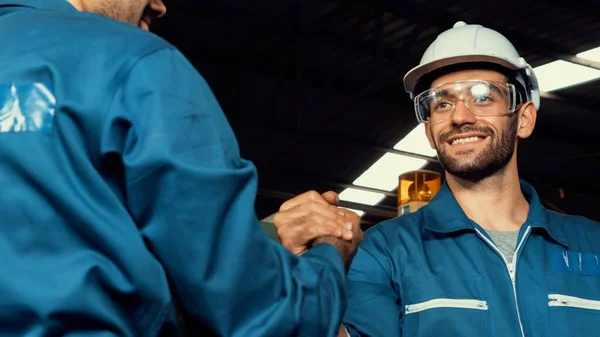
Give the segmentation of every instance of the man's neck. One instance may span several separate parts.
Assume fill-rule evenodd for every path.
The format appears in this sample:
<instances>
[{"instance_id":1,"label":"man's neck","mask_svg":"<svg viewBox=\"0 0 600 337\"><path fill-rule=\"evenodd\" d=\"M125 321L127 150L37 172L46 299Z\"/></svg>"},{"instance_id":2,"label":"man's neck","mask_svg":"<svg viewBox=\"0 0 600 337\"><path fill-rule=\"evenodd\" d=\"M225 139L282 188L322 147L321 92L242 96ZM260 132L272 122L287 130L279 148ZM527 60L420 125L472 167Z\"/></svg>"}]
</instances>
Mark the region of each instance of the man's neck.
<instances>
[{"instance_id":1,"label":"man's neck","mask_svg":"<svg viewBox=\"0 0 600 337\"><path fill-rule=\"evenodd\" d=\"M82 5L82 0L67 0L67 2L68 2L72 5L78 10L80 11L84 11L83 4Z\"/></svg>"},{"instance_id":2,"label":"man's neck","mask_svg":"<svg viewBox=\"0 0 600 337\"><path fill-rule=\"evenodd\" d=\"M451 175L446 173L448 185L458 203L469 219L474 221L487 230L504 231L518 230L526 220L529 210L529 204L522 193L515 161L513 160L500 172L475 183Z\"/></svg>"}]
</instances>

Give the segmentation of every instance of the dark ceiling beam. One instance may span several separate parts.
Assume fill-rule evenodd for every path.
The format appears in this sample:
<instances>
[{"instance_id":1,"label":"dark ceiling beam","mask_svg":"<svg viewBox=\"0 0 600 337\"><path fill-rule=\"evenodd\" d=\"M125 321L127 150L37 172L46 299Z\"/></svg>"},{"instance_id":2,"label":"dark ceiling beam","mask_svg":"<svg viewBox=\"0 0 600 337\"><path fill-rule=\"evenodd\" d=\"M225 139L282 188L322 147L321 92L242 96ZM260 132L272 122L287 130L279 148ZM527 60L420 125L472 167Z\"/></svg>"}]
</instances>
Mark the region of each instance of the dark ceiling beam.
<instances>
[{"instance_id":1,"label":"dark ceiling beam","mask_svg":"<svg viewBox=\"0 0 600 337\"><path fill-rule=\"evenodd\" d=\"M381 206L372 206L346 201L340 201L339 206L346 208L350 208L362 211L370 215L375 215L380 217L389 219L397 216L397 212L393 208ZM272 189L258 189L258 196L280 199L280 200L284 201L288 200L297 196L296 194L287 192L280 191Z\"/></svg>"},{"instance_id":2,"label":"dark ceiling beam","mask_svg":"<svg viewBox=\"0 0 600 337\"><path fill-rule=\"evenodd\" d=\"M302 80L308 85L322 85L323 82L331 82L328 88L334 88L339 92L349 95L353 95L358 91L363 93L363 96L370 96L364 93L371 93L373 97L379 94L377 89L381 87L379 82L373 82L365 87L363 82L340 77L340 74L332 73L330 67L326 70L322 70L315 67L308 67L308 64L302 64L299 68L304 75ZM205 50L199 51L202 54L194 54L192 50L188 51L190 58L195 59L205 58L213 62L218 62L226 66L232 63L238 63L242 61L240 68L249 69L256 69L263 73L276 71L277 64L289 59L282 58L276 59L264 59L256 55L246 58L235 53L228 53L220 55L209 55ZM582 99L564 95L560 95L552 93L542 93L543 99L553 100L570 106L577 107L592 111L596 111L599 104L596 99L591 99L587 97ZM387 69L384 76L391 80L397 80L397 76L399 76L406 71L407 67L403 65L391 69ZM415 28L413 31L413 37L422 30ZM353 99L350 97L347 102L355 102L360 95ZM293 76L293 74L288 74L288 76ZM364 88L361 92L359 88ZM282 63L280 70L284 65ZM383 99L389 99L387 96Z\"/></svg>"},{"instance_id":3,"label":"dark ceiling beam","mask_svg":"<svg viewBox=\"0 0 600 337\"><path fill-rule=\"evenodd\" d=\"M326 188L339 191L349 188L374 193L382 194L388 197L397 197L397 193L393 191L388 191L370 187L357 185L347 182L337 180L333 178L291 169L279 169L259 168L260 176L268 177L269 181L273 179L277 181L283 180L288 181L293 181L298 183L299 188L302 188L309 184L316 186L323 186L320 188ZM311 190L310 186L307 190Z\"/></svg>"},{"instance_id":4,"label":"dark ceiling beam","mask_svg":"<svg viewBox=\"0 0 600 337\"><path fill-rule=\"evenodd\" d=\"M550 92L541 92L540 94L542 99L560 103L574 107L580 108L592 112L600 112L600 100L590 97L583 97L571 94L567 94L563 93L559 94Z\"/></svg>"},{"instance_id":5,"label":"dark ceiling beam","mask_svg":"<svg viewBox=\"0 0 600 337\"><path fill-rule=\"evenodd\" d=\"M600 20L600 16L598 11L596 10L597 2L595 1L552 1L544 0L543 2L550 6L557 7L561 9L569 10L578 14L581 15L587 16L596 20Z\"/></svg>"},{"instance_id":6,"label":"dark ceiling beam","mask_svg":"<svg viewBox=\"0 0 600 337\"><path fill-rule=\"evenodd\" d=\"M596 62L580 58L557 46L551 45L538 39L532 39L517 35L513 32L507 30L507 27L496 26L493 21L486 22L486 27L499 31L513 43L517 49L527 51L538 55L550 57L562 60L596 69L600 69L600 62ZM417 23L421 23L425 22L429 25L444 30L451 28L456 22L460 20L451 13L440 9L434 9L406 1L387 0L385 3L385 9L389 12Z\"/></svg>"},{"instance_id":7,"label":"dark ceiling beam","mask_svg":"<svg viewBox=\"0 0 600 337\"><path fill-rule=\"evenodd\" d=\"M594 69L600 70L600 62L595 61L582 58L575 55L558 51L553 50L548 48L544 50L542 55L551 57L560 60L562 60L579 65L585 66ZM523 50L528 50L524 47L522 47ZM540 46L538 45L536 49Z\"/></svg>"},{"instance_id":8,"label":"dark ceiling beam","mask_svg":"<svg viewBox=\"0 0 600 337\"><path fill-rule=\"evenodd\" d=\"M303 81L308 84L313 85L331 81L335 83L328 85L328 87L344 94L351 95L348 100L349 104L355 103L362 98L370 97L370 94L376 94L377 90L381 88L383 81L397 80L397 76L401 76L398 71L404 72L406 68L402 66L392 68L387 70L380 80L373 81L365 86L362 82L338 77L326 70L326 71L315 68L308 68L304 65L300 65L300 69L304 74ZM270 65L266 64L266 60L259 58L245 58L240 60L238 56L232 55L226 55L211 57L206 57L206 54L197 57L192 54L194 60L202 58L207 61L221 63L225 66L230 63L236 62L245 69L251 69L258 70L262 73L271 72L276 76L281 76L275 72L286 64L281 64L278 69L277 64L283 62L280 60L271 60ZM543 92L541 94L542 99L558 102L569 106L581 108L593 112L598 111L600 106L600 100L592 97L581 97L570 94ZM266 65L261 68L261 64Z\"/></svg>"},{"instance_id":9,"label":"dark ceiling beam","mask_svg":"<svg viewBox=\"0 0 600 337\"><path fill-rule=\"evenodd\" d=\"M449 20L444 13L434 16L434 20L417 23L402 44L408 48L401 48L403 53L386 50L380 52L382 56L384 52L386 60L396 60L401 59L406 60L390 68L388 61L382 67L378 77L366 85L361 85L357 82L354 87L363 88L353 92L353 97L349 101L354 102L377 91L391 82L396 82L409 69L418 62L418 57L408 52L409 47L423 29L432 22L436 22L438 27L443 25L437 22L454 22L453 18ZM279 67L277 64L287 60L281 67L289 66L289 56L282 57L280 53L272 53L268 55L239 55L232 52L225 55L214 55L218 58L226 59L228 54L232 58L229 62L240 62L253 65L265 64L271 67ZM335 50L344 49L343 37L327 34L321 34L323 27L313 28L302 34L308 38L318 36L317 41L325 46L331 45L336 46ZM562 103L595 111L599 105L589 98L581 99L569 99L569 97L548 93L544 93L544 98L560 101ZM546 54L546 55L593 67L600 69L600 63L582 59L575 56L563 53ZM328 79L337 74L330 74L331 68L321 74L313 76L320 71L316 69L306 69L308 65L303 65L298 68L301 72L308 71L307 77ZM353 44L352 49L359 52L373 55L373 48L363 44ZM287 31L279 32L276 37L281 38L285 37L290 41L294 40L303 44L302 40L290 39ZM355 13L346 14L342 21L349 19ZM273 33L273 31L265 27L264 34ZM190 34L189 26L179 28L187 30L186 34ZM362 16L361 21L362 22L371 16ZM348 83L347 79L340 79L340 83ZM209 55L205 50L201 50L202 55ZM312 42L305 42L307 46ZM260 26L252 28L260 29Z\"/></svg>"},{"instance_id":10,"label":"dark ceiling beam","mask_svg":"<svg viewBox=\"0 0 600 337\"><path fill-rule=\"evenodd\" d=\"M311 133L309 136L312 141L323 141L329 143L337 142L340 139L344 139L345 146L352 147L358 147L374 151L374 152L391 153L405 156L424 160L431 163L436 163L440 162L436 158L423 155L406 151L399 150L364 140L352 139L345 135L336 135L332 133Z\"/></svg>"},{"instance_id":11,"label":"dark ceiling beam","mask_svg":"<svg viewBox=\"0 0 600 337\"><path fill-rule=\"evenodd\" d=\"M421 25L425 24L443 29L449 28L456 22L457 18L453 18L446 11L438 12L424 9L417 5L412 6L408 5L404 2L392 1L387 1L384 5L385 10L397 16L412 20ZM541 42L537 41L530 41L518 36L512 36L504 31L503 27L495 27L501 31L519 48L538 54L560 59L594 68L600 69L600 63L588 60L582 59L574 55L561 51L552 46L543 46ZM385 76L377 78L374 82L370 83L355 95L356 98L366 96L389 83L390 80L396 80L406 72L413 65L419 60L415 57L405 57L412 54L406 52L406 48L401 48L404 49L402 55L398 55L395 52L385 51L386 59L393 60L404 59L407 61L400 65L389 68L383 68L380 73L385 73ZM325 38L321 38L330 34L322 34L324 27L319 25L303 27L304 32L300 35L306 37L322 36L318 39L328 44L333 43L339 44L341 40L337 37ZM275 41L271 46L276 46L278 41L285 38L299 42L297 39L289 39L289 32L283 31L274 37ZM369 46L354 45L352 49L366 52L369 50ZM407 16L405 13L410 13L420 18L418 20ZM412 35L417 35L422 29L415 28ZM273 34L273 30L265 27L265 34L269 33ZM349 16L344 16L342 22L353 16L354 12ZM410 46L409 40L403 45ZM186 26L187 33L189 34L189 26ZM331 11L325 13L325 15L331 15ZM260 30L260 26L252 28ZM268 50L270 47L266 47L262 50ZM489 28L495 28L493 25ZM354 5L362 5L363 3Z\"/></svg>"},{"instance_id":12,"label":"dark ceiling beam","mask_svg":"<svg viewBox=\"0 0 600 337\"><path fill-rule=\"evenodd\" d=\"M244 29L263 38L261 43L245 53L230 56L240 58L251 57L260 63L263 59L268 64L272 64L272 58L296 57L298 52L312 51L315 46L331 48L339 54L345 54L358 52L368 56L375 56L373 45L367 42L358 42L362 36L357 35L351 49L347 49L348 34L362 33L355 30L345 33L334 33L333 29L346 23L354 17L358 18L356 25L360 26L367 22L375 20L376 16L372 5L345 3L333 11L331 7L305 22L301 22L291 28L276 30L258 21L250 27L241 26L241 14L236 11L230 12L224 17L220 16L216 9L210 9L197 12L195 19L201 21L202 25L192 25L184 24L185 20L170 21L171 17L159 20L156 26L155 32L160 35L168 37L168 40L175 40L181 37L201 36L206 33L205 29L206 25L218 27L223 26L223 22L238 29ZM385 59L397 59L406 57L406 49L400 52L385 49ZM183 14L193 12L193 6L187 5L178 9ZM198 51L204 55L214 52L215 46L209 49L202 48ZM328 16L329 20L317 19L320 15ZM247 55L254 51L257 55Z\"/></svg>"},{"instance_id":13,"label":"dark ceiling beam","mask_svg":"<svg viewBox=\"0 0 600 337\"><path fill-rule=\"evenodd\" d=\"M336 11L327 13L327 16L308 20L295 27L293 31L278 32L277 43L273 44L272 49L267 49L264 51L280 53L282 49L287 49L295 52L310 48L317 41L324 35L327 36L327 33L346 23L350 20L361 15L363 11L359 8L353 7L350 8L340 5ZM262 30L259 25L254 29ZM343 41L335 41L339 43Z\"/></svg>"}]
</instances>

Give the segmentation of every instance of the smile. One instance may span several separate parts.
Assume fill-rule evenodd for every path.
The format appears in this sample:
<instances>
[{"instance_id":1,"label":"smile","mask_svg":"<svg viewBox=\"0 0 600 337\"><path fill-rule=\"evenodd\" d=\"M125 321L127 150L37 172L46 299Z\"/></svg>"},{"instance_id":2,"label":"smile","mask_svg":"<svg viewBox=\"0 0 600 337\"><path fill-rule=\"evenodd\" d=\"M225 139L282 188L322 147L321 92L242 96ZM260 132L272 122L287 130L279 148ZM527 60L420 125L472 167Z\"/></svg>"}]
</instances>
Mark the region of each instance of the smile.
<instances>
[{"instance_id":1,"label":"smile","mask_svg":"<svg viewBox=\"0 0 600 337\"><path fill-rule=\"evenodd\" d=\"M485 139L485 137L473 136L475 137L460 138L454 139L451 143L451 145L455 145L459 144L470 143L480 141Z\"/></svg>"}]
</instances>

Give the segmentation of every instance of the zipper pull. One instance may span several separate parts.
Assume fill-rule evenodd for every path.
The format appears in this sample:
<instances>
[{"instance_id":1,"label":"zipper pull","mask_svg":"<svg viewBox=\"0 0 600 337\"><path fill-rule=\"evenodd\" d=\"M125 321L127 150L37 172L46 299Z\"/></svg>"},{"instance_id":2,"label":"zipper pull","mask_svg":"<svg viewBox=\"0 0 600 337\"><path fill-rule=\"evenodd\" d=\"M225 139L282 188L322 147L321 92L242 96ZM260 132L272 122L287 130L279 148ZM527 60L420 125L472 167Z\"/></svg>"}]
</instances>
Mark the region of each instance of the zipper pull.
<instances>
[{"instance_id":1,"label":"zipper pull","mask_svg":"<svg viewBox=\"0 0 600 337\"><path fill-rule=\"evenodd\" d=\"M510 277L512 282L515 282L514 263L510 262L507 264Z\"/></svg>"}]
</instances>

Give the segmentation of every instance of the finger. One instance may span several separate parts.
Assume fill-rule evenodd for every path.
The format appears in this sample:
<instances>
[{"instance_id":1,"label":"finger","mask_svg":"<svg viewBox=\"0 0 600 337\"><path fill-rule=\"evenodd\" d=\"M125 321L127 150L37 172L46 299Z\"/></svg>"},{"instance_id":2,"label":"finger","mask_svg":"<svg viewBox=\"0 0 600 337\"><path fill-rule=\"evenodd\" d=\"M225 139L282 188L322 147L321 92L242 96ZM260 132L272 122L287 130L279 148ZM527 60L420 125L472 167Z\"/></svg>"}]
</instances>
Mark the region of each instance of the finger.
<instances>
[{"instance_id":1,"label":"finger","mask_svg":"<svg viewBox=\"0 0 600 337\"><path fill-rule=\"evenodd\" d=\"M312 240L316 236L320 236L327 235L346 240L351 241L355 234L351 230L337 222L327 218L317 213L311 213L299 218L295 218L289 225L277 229L279 232L297 236L295 242L305 243L306 242L301 240ZM323 232L321 229L326 227L330 230L335 230L335 234L329 231ZM308 239L304 238L308 234Z\"/></svg>"},{"instance_id":2,"label":"finger","mask_svg":"<svg viewBox=\"0 0 600 337\"><path fill-rule=\"evenodd\" d=\"M310 219L313 225L309 226L288 226L277 229L277 234L279 237L283 246L290 250L296 250L300 247L306 246L313 240L321 236L329 236L341 239L348 236L346 235L344 230L324 218L322 223L316 224L314 219ZM306 220L301 222L306 223Z\"/></svg>"},{"instance_id":3,"label":"finger","mask_svg":"<svg viewBox=\"0 0 600 337\"><path fill-rule=\"evenodd\" d=\"M362 229L360 227L361 220L360 216L355 212L348 209L342 208L338 208L338 212L342 212L344 215L345 220L346 218L346 227L351 229L355 234Z\"/></svg>"},{"instance_id":4,"label":"finger","mask_svg":"<svg viewBox=\"0 0 600 337\"><path fill-rule=\"evenodd\" d=\"M346 222L343 226L339 223L332 220L333 219L326 218L319 214L315 213L311 213L297 221L302 225L296 227L303 227L303 231L310 234L315 229L319 230L325 226L330 226L341 230L341 235L335 237L346 240L351 241L355 234L353 232L351 228L352 224ZM314 235L321 236L325 236L330 234L324 233L318 233Z\"/></svg>"},{"instance_id":5,"label":"finger","mask_svg":"<svg viewBox=\"0 0 600 337\"><path fill-rule=\"evenodd\" d=\"M346 230L338 226L330 221L325 220L325 221L316 225L300 227L297 227L293 229L296 233L298 239L303 243L307 243L319 237L325 236L329 236L341 239L348 241L351 241L354 235L351 231Z\"/></svg>"},{"instance_id":6,"label":"finger","mask_svg":"<svg viewBox=\"0 0 600 337\"><path fill-rule=\"evenodd\" d=\"M338 208L338 211L344 214L344 218L345 217L347 221L351 221L353 224L357 224L360 223L360 216L355 212L345 208Z\"/></svg>"},{"instance_id":7,"label":"finger","mask_svg":"<svg viewBox=\"0 0 600 337\"><path fill-rule=\"evenodd\" d=\"M309 191L299 195L283 203L280 207L279 212L283 212L295 207L304 203L311 202L316 202L325 205L330 205L318 192L314 191Z\"/></svg>"},{"instance_id":8,"label":"finger","mask_svg":"<svg viewBox=\"0 0 600 337\"><path fill-rule=\"evenodd\" d=\"M344 212L340 210L336 207L332 208L328 205L326 206L316 202L306 202L284 212L277 213L274 218L274 223L276 227L283 227L295 222L298 219L306 217L312 214L317 214L325 218L338 223L343 228L350 230L352 229L352 224L348 225L348 221L344 215Z\"/></svg>"},{"instance_id":9,"label":"finger","mask_svg":"<svg viewBox=\"0 0 600 337\"><path fill-rule=\"evenodd\" d=\"M332 191L327 191L321 195L325 201L326 200L329 204L336 206L339 204L339 195L336 193Z\"/></svg>"}]
</instances>

